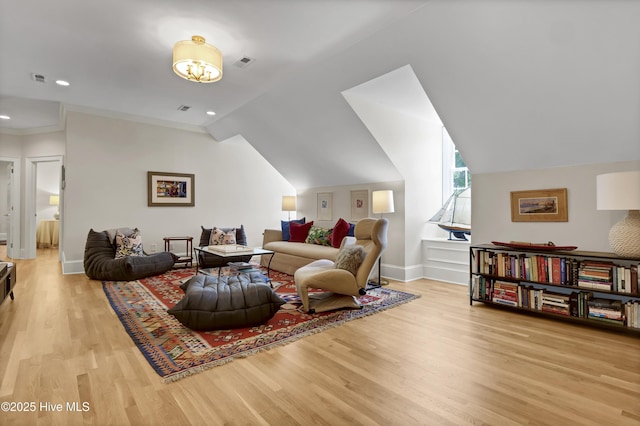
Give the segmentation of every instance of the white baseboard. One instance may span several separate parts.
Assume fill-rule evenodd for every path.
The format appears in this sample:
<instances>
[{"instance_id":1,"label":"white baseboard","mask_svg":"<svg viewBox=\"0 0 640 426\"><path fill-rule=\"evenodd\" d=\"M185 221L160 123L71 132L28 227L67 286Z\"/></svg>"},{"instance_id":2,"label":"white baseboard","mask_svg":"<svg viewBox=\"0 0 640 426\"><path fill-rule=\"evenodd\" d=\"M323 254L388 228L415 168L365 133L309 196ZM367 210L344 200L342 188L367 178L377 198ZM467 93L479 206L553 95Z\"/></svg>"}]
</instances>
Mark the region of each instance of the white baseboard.
<instances>
[{"instance_id":1,"label":"white baseboard","mask_svg":"<svg viewBox=\"0 0 640 426\"><path fill-rule=\"evenodd\" d=\"M62 272L64 275L71 274L84 274L84 264L83 260L67 261L64 252L62 254L62 262L61 260L62 268Z\"/></svg>"}]
</instances>

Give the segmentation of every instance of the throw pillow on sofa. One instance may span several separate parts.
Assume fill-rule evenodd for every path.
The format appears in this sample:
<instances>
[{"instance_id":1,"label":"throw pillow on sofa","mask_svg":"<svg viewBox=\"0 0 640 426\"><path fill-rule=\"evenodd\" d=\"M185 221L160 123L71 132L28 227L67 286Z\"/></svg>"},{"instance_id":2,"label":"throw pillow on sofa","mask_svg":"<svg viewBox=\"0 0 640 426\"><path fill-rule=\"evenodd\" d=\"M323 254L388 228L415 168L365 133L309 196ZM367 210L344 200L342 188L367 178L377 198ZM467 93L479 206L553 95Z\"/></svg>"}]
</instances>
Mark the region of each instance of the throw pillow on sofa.
<instances>
[{"instance_id":1,"label":"throw pillow on sofa","mask_svg":"<svg viewBox=\"0 0 640 426\"><path fill-rule=\"evenodd\" d=\"M366 255L365 251L363 246L355 244L344 246L339 252L336 258L335 267L337 269L343 269L349 271L355 276Z\"/></svg>"},{"instance_id":2,"label":"throw pillow on sofa","mask_svg":"<svg viewBox=\"0 0 640 426\"><path fill-rule=\"evenodd\" d=\"M350 227L348 222L341 217L336 223L330 235L331 246L335 248L340 248L343 239L346 237Z\"/></svg>"},{"instance_id":3,"label":"throw pillow on sofa","mask_svg":"<svg viewBox=\"0 0 640 426\"><path fill-rule=\"evenodd\" d=\"M313 226L311 226L305 242L310 244L314 244L326 246L331 246L330 238L331 232L332 234L332 229L324 228Z\"/></svg>"},{"instance_id":4,"label":"throw pillow on sofa","mask_svg":"<svg viewBox=\"0 0 640 426\"><path fill-rule=\"evenodd\" d=\"M116 231L115 238L116 249L115 254L115 259L131 256L144 256L142 241L142 237L140 232L136 227L130 235L125 235L118 230Z\"/></svg>"},{"instance_id":5,"label":"throw pillow on sofa","mask_svg":"<svg viewBox=\"0 0 640 426\"><path fill-rule=\"evenodd\" d=\"M310 222L303 224L292 222L290 224L290 235L289 242L300 242L304 243L308 235L310 229L314 222L310 220Z\"/></svg>"},{"instance_id":6,"label":"throw pillow on sofa","mask_svg":"<svg viewBox=\"0 0 640 426\"><path fill-rule=\"evenodd\" d=\"M282 239L284 241L289 241L290 239L290 224L293 223L304 224L306 220L306 217L302 217L304 218L288 221L281 221Z\"/></svg>"},{"instance_id":7,"label":"throw pillow on sofa","mask_svg":"<svg viewBox=\"0 0 640 426\"><path fill-rule=\"evenodd\" d=\"M212 230L209 245L219 245L236 244L236 229L234 228L226 232L221 229L214 227Z\"/></svg>"}]
</instances>

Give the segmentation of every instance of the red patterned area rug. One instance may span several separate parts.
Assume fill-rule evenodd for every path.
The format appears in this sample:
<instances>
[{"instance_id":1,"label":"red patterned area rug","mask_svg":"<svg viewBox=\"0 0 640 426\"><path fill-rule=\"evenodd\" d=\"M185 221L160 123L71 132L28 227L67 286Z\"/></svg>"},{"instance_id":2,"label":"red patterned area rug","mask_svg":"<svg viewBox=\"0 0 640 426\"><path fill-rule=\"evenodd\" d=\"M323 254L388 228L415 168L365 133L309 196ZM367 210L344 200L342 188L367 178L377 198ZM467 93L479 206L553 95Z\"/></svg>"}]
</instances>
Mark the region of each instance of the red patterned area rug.
<instances>
[{"instance_id":1,"label":"red patterned area rug","mask_svg":"<svg viewBox=\"0 0 640 426\"><path fill-rule=\"evenodd\" d=\"M230 330L198 332L186 327L166 311L182 299L184 292L178 287L195 273L192 269L174 270L159 276L129 282L111 281L103 282L103 288L111 305L128 333L154 369L168 383L231 361L236 358L243 357L287 343L361 317L367 316L412 300L419 296L383 287L371 290L359 299L363 309L340 310L315 314L307 314L302 311L292 275L271 271L271 280L276 291L287 303L266 323L260 326Z\"/></svg>"}]
</instances>

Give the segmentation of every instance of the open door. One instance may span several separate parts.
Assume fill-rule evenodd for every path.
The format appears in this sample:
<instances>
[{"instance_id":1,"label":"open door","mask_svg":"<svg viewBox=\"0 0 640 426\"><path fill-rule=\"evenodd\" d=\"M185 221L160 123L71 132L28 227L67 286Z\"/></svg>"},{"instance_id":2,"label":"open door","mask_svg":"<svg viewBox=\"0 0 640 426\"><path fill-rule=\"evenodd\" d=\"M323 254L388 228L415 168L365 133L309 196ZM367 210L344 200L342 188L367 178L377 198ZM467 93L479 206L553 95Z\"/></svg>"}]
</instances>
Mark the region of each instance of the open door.
<instances>
[{"instance_id":1,"label":"open door","mask_svg":"<svg viewBox=\"0 0 640 426\"><path fill-rule=\"evenodd\" d=\"M18 228L19 226L19 203L16 184L16 171L15 162L9 161L6 165L2 173L6 173L6 203L2 203L5 207L1 217L5 221L7 232L7 257L12 258L20 258L20 249Z\"/></svg>"}]
</instances>

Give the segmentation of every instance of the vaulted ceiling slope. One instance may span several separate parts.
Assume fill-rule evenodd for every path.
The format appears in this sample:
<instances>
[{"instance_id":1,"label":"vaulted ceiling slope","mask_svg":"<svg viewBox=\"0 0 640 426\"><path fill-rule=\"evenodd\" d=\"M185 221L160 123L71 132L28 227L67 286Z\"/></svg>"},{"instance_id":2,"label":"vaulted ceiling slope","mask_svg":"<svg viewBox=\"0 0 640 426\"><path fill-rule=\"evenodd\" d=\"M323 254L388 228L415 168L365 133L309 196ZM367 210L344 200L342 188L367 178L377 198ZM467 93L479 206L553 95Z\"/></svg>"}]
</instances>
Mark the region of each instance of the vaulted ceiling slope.
<instances>
[{"instance_id":1,"label":"vaulted ceiling slope","mask_svg":"<svg viewBox=\"0 0 640 426\"><path fill-rule=\"evenodd\" d=\"M377 0L237 0L110 0L103 2L60 0L53 2L38 0L0 0L0 109L13 110L12 124L0 119L0 130L21 121L20 115L29 113L11 101L16 97L57 102L69 106L161 121L169 124L198 128L234 110L315 61L319 61L375 32L424 4L426 0L381 1ZM172 72L172 47L177 41L188 40L197 33L222 51L224 62L223 80L213 84L197 84L180 79ZM247 67L237 67L238 60L247 57L253 59ZM60 87L53 82L58 79L69 81L70 87ZM46 83L34 82L32 74L44 75ZM31 117L32 126L39 126L38 117ZM182 105L191 107L187 112L177 109ZM209 110L217 112L213 118L204 113Z\"/></svg>"},{"instance_id":2,"label":"vaulted ceiling slope","mask_svg":"<svg viewBox=\"0 0 640 426\"><path fill-rule=\"evenodd\" d=\"M258 98L208 126L210 133L219 140L241 133L295 186L308 186L308 179L318 186L365 181L385 181L396 172L341 96L342 91L408 64L413 68L435 108L473 173L520 170L640 159L640 24L640 2L622 1L430 1L425 7L302 71Z\"/></svg>"},{"instance_id":3,"label":"vaulted ceiling slope","mask_svg":"<svg viewBox=\"0 0 640 426\"><path fill-rule=\"evenodd\" d=\"M480 173L640 159L640 3L632 0L397 0L304 0L234 1L188 0L112 0L100 3L59 0L55 2L0 0L0 108L45 112L59 116L57 105L119 114L209 132L217 141L243 136L297 188L398 180L402 176L341 94L347 90L409 64L473 173ZM188 38L198 33L224 51L225 73L221 82L202 86L179 79L171 72L171 48L174 42ZM233 63L244 56L257 59L246 68L237 68ZM32 72L45 74L51 81L45 85L30 80ZM50 82L58 78L69 79L72 85L64 89ZM47 101L45 107L37 108L29 101ZM218 113L213 119L203 113L211 108ZM43 116L24 121L48 123ZM192 106L188 112L177 111L180 105Z\"/></svg>"}]
</instances>

